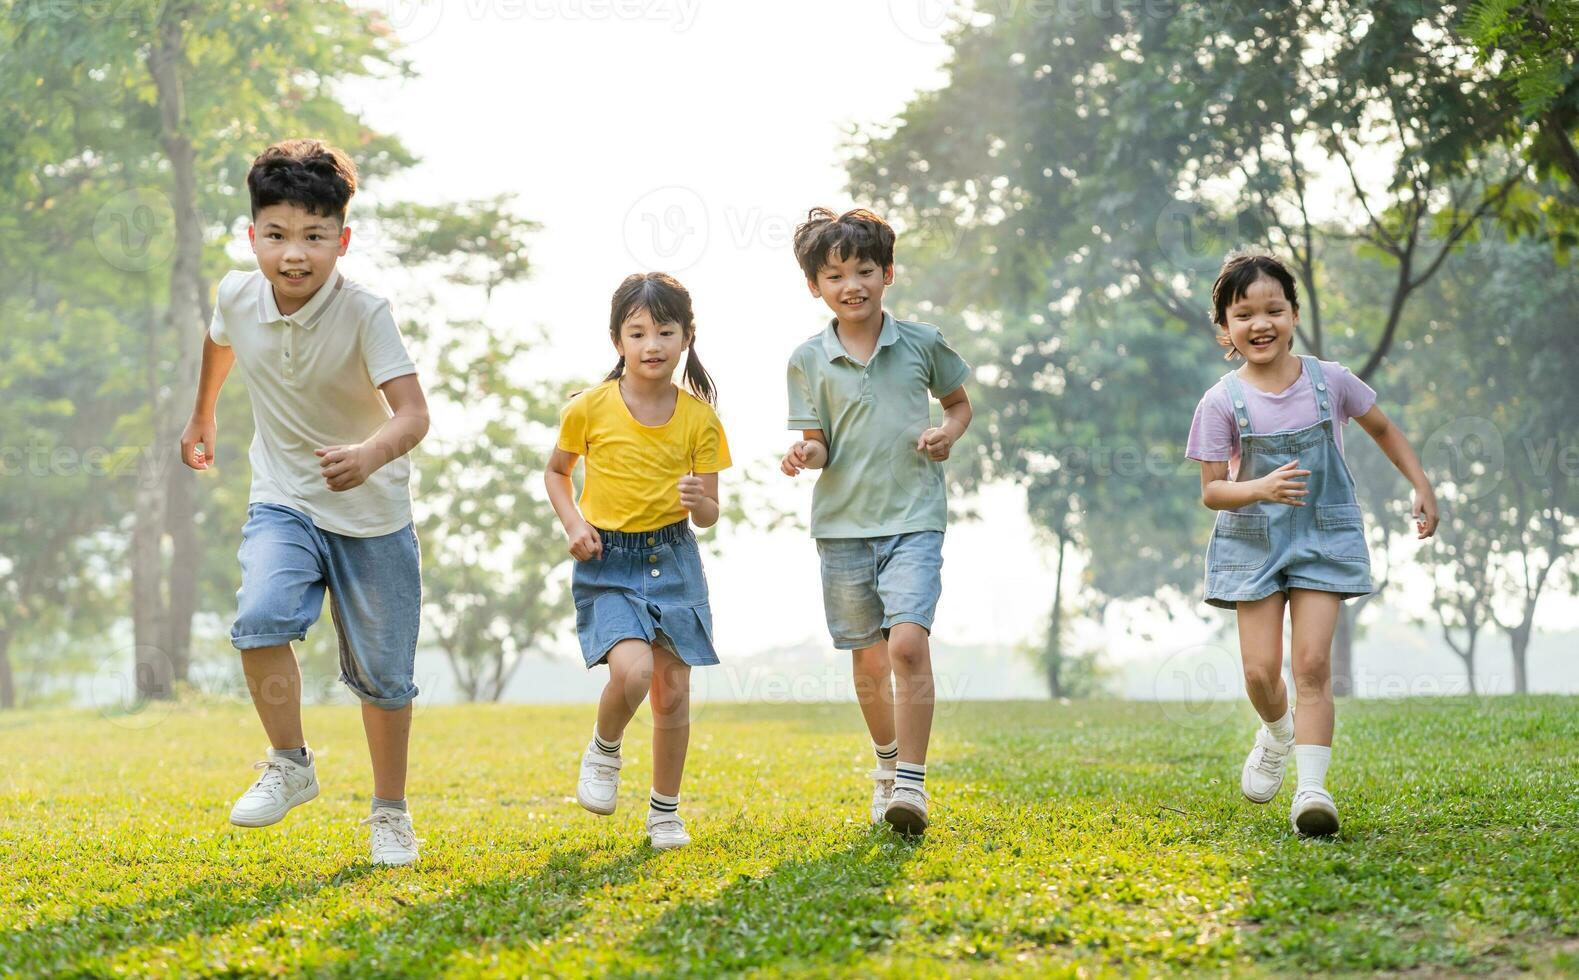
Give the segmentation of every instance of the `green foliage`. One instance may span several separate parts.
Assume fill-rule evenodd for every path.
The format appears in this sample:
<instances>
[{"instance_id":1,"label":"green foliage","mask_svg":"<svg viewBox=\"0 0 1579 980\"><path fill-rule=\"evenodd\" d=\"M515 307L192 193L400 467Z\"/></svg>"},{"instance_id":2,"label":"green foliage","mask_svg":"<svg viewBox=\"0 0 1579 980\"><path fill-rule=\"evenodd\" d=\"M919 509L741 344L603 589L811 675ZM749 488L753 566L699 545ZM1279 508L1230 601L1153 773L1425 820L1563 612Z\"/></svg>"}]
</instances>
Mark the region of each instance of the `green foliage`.
<instances>
[{"instance_id":1,"label":"green foliage","mask_svg":"<svg viewBox=\"0 0 1579 980\"><path fill-rule=\"evenodd\" d=\"M929 772L935 825L918 844L865 826L870 750L855 706L708 705L695 719L683 806L694 845L668 854L647 849L639 828L651 739L645 709L626 735L624 798L614 818L593 818L567 799L591 708L472 705L419 711L409 787L424 858L412 869L372 869L366 862L367 769L355 710L309 709L324 794L274 831L241 831L224 823L229 803L252 777L257 725L248 706L185 702L156 724L80 713L24 713L5 722L11 738L52 751L14 756L1 789L0 973L21 975L618 976L1056 976L1196 973L1211 975L1572 972L1579 897L1570 869L1579 863L1579 705L1570 697L1345 702L1340 708L1344 747L1328 776L1346 823L1335 841L1299 841L1287 827L1291 787L1262 808L1239 797L1235 778L1255 720L1248 706L1229 703L1199 714L1182 705L1128 702L963 704L940 709ZM136 772L136 794L106 792Z\"/></svg>"},{"instance_id":2,"label":"green foliage","mask_svg":"<svg viewBox=\"0 0 1579 980\"><path fill-rule=\"evenodd\" d=\"M467 430L443 434L420 452L420 539L424 547L425 628L447 655L459 688L469 700L498 700L520 663L555 639L570 610L566 551L562 529L546 497L541 477L557 433L559 410L571 390L562 385L522 380L535 340L499 341L476 327L468 338L463 331L436 353L439 369L430 394L465 411Z\"/></svg>"}]
</instances>

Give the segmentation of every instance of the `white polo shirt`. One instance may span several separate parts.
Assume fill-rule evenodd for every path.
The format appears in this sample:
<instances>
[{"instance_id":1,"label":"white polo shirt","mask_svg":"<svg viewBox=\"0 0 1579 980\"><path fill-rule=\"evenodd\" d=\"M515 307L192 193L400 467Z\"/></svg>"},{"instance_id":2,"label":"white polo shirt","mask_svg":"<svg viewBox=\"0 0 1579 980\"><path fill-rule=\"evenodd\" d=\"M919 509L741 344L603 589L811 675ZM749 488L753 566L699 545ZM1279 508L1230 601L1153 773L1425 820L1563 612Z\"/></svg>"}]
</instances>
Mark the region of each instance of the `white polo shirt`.
<instances>
[{"instance_id":1,"label":"white polo shirt","mask_svg":"<svg viewBox=\"0 0 1579 980\"><path fill-rule=\"evenodd\" d=\"M416 373L387 301L345 278L337 271L295 315L280 314L267 278L257 271L230 271L219 285L209 334L217 344L232 347L249 389L256 432L249 452L253 475L249 501L282 505L306 513L320 529L348 536L371 537L396 532L411 522L410 461L405 455L381 467L361 486L338 493L327 488L315 449L365 441L393 414L379 386L394 378Z\"/></svg>"}]
</instances>

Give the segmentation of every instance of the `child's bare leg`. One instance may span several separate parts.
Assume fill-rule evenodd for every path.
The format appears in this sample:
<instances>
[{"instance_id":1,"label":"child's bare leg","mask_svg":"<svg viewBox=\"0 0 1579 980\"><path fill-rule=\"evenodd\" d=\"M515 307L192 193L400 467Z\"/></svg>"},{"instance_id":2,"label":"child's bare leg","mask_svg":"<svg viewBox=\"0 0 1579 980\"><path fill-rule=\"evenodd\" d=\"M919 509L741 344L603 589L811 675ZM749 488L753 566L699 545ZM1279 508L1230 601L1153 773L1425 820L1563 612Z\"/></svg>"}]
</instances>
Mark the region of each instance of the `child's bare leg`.
<instances>
[{"instance_id":1,"label":"child's bare leg","mask_svg":"<svg viewBox=\"0 0 1579 980\"><path fill-rule=\"evenodd\" d=\"M873 743L879 746L889 745L895 741L896 716L891 668L887 641L880 639L876 645L852 650L853 673L856 695Z\"/></svg>"},{"instance_id":2,"label":"child's bare leg","mask_svg":"<svg viewBox=\"0 0 1579 980\"><path fill-rule=\"evenodd\" d=\"M362 706L362 718L369 749L374 781L374 796L382 800L399 801L405 798L409 738L411 728L412 706L408 704L396 709L388 709L364 702Z\"/></svg>"},{"instance_id":3,"label":"child's bare leg","mask_svg":"<svg viewBox=\"0 0 1579 980\"><path fill-rule=\"evenodd\" d=\"M894 680L894 718L901 762L925 764L933 717L935 695L927 630L914 623L898 623L891 629L888 641L888 653Z\"/></svg>"},{"instance_id":4,"label":"child's bare leg","mask_svg":"<svg viewBox=\"0 0 1579 980\"><path fill-rule=\"evenodd\" d=\"M292 647L288 644L250 649L241 652L244 673L253 704L272 747L281 750L301 748L306 745L301 719L301 673Z\"/></svg>"},{"instance_id":5,"label":"child's bare leg","mask_svg":"<svg viewBox=\"0 0 1579 980\"><path fill-rule=\"evenodd\" d=\"M1237 606L1237 622L1246 691L1259 716L1267 723L1277 722L1287 714L1289 707L1288 692L1282 677L1283 654L1282 650L1284 593L1278 592L1265 598L1249 602L1239 602Z\"/></svg>"},{"instance_id":6,"label":"child's bare leg","mask_svg":"<svg viewBox=\"0 0 1579 980\"><path fill-rule=\"evenodd\" d=\"M641 639L626 639L616 644L606 657L610 675L600 698L596 725L598 735L607 741L618 742L635 712L647 695L653 680L653 648Z\"/></svg>"},{"instance_id":7,"label":"child's bare leg","mask_svg":"<svg viewBox=\"0 0 1579 980\"><path fill-rule=\"evenodd\" d=\"M1331 679L1331 647L1342 600L1334 593L1294 588L1289 599L1292 624L1292 666L1296 689L1295 740L1300 744L1331 746L1334 728L1334 706Z\"/></svg>"},{"instance_id":8,"label":"child's bare leg","mask_svg":"<svg viewBox=\"0 0 1579 980\"><path fill-rule=\"evenodd\" d=\"M687 752L690 726L689 719L690 667L670 650L660 644L652 646L652 664L650 688L650 702L653 714L653 789L658 793L671 797L679 795Z\"/></svg>"}]
</instances>

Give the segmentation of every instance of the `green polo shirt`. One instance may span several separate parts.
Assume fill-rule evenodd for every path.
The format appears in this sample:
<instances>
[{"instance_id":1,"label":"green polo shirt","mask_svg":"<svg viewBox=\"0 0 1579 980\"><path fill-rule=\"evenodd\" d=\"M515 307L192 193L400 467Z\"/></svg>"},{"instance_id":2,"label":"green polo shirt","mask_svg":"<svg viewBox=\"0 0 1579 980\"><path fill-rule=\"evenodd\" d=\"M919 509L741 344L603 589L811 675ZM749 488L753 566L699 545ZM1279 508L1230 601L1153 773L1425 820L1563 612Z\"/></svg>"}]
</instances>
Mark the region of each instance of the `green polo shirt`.
<instances>
[{"instance_id":1,"label":"green polo shirt","mask_svg":"<svg viewBox=\"0 0 1579 980\"><path fill-rule=\"evenodd\" d=\"M922 432L933 425L932 398L941 398L962 386L971 370L933 325L895 319L885 311L878 342L869 362L863 364L849 355L836 333L836 320L797 348L787 365L788 427L795 430L820 429L827 435L829 458L814 488L810 534L816 538L878 537L923 530L946 530L947 506L942 465L915 448Z\"/></svg>"}]
</instances>

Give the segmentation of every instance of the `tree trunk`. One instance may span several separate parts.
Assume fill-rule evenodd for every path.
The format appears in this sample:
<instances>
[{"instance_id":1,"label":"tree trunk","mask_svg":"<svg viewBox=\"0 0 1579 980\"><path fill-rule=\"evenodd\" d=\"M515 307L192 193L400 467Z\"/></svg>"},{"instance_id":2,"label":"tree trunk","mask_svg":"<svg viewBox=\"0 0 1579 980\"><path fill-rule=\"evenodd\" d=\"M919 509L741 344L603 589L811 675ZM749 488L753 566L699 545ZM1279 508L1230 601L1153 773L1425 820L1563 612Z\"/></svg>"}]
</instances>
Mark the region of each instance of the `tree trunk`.
<instances>
[{"instance_id":1,"label":"tree trunk","mask_svg":"<svg viewBox=\"0 0 1579 980\"><path fill-rule=\"evenodd\" d=\"M175 240L165 334L175 349L174 379L155 406L155 453L162 454L173 451L180 423L180 408L192 401L200 353L199 334L203 328L202 227L196 204L195 154L185 119L183 70L185 5L167 4L160 13L157 45L149 60L159 113L161 142L171 165ZM161 531L170 537L172 550L165 612L166 648L174 678L185 680L190 667L192 618L195 612L198 541L195 525L195 474L183 465L164 466L164 507L160 516Z\"/></svg>"},{"instance_id":2,"label":"tree trunk","mask_svg":"<svg viewBox=\"0 0 1579 980\"><path fill-rule=\"evenodd\" d=\"M1341 603L1333 639L1330 659L1332 692L1334 696L1350 696L1354 694L1353 670L1353 639L1358 610L1354 603Z\"/></svg>"},{"instance_id":3,"label":"tree trunk","mask_svg":"<svg viewBox=\"0 0 1579 980\"><path fill-rule=\"evenodd\" d=\"M1055 578L1055 593L1044 657L1044 663L1050 697L1057 699L1063 697L1062 672L1063 660L1062 635L1062 605L1061 601L1064 567L1068 544L1067 538L1059 536L1059 556Z\"/></svg>"},{"instance_id":4,"label":"tree trunk","mask_svg":"<svg viewBox=\"0 0 1579 980\"><path fill-rule=\"evenodd\" d=\"M1518 625L1506 631L1509 638L1514 680L1514 694L1528 694L1527 667L1527 653L1532 631L1533 604Z\"/></svg>"},{"instance_id":5,"label":"tree trunk","mask_svg":"<svg viewBox=\"0 0 1579 980\"><path fill-rule=\"evenodd\" d=\"M9 631L0 630L0 710L10 710L15 708L15 686L13 672L9 654L9 646L11 638Z\"/></svg>"}]
</instances>

